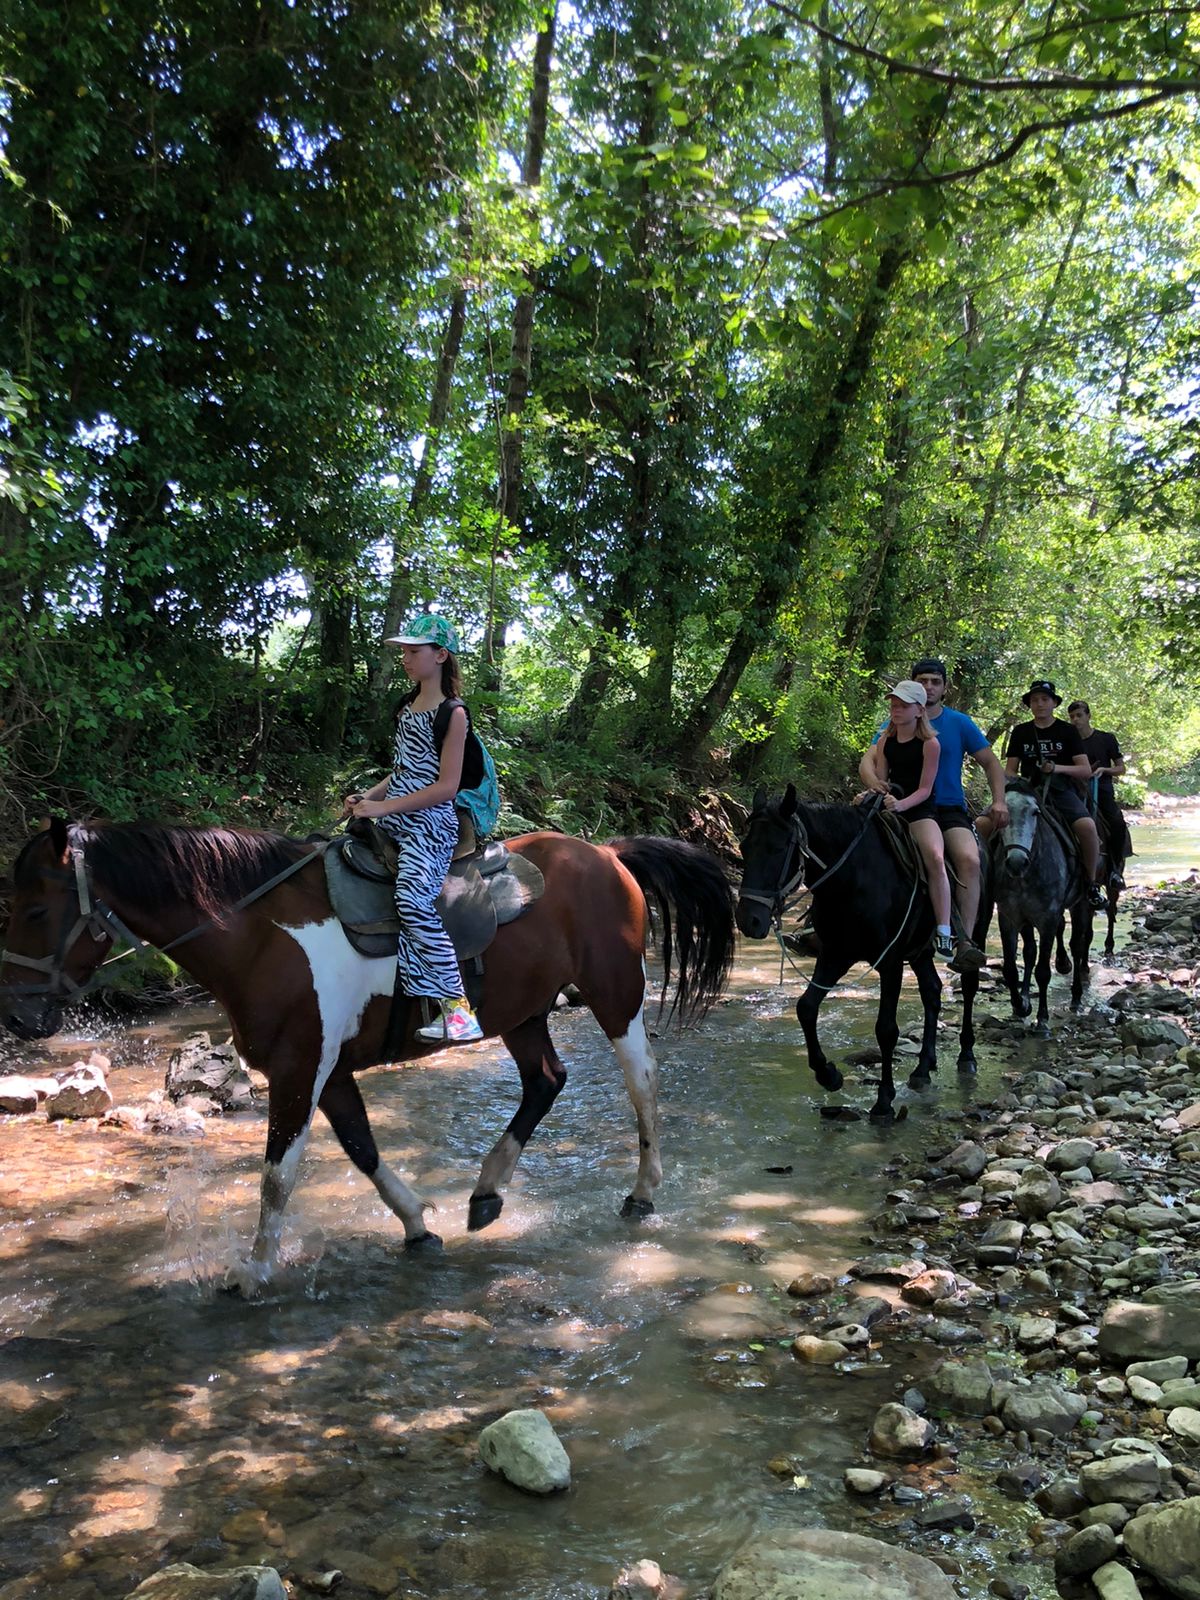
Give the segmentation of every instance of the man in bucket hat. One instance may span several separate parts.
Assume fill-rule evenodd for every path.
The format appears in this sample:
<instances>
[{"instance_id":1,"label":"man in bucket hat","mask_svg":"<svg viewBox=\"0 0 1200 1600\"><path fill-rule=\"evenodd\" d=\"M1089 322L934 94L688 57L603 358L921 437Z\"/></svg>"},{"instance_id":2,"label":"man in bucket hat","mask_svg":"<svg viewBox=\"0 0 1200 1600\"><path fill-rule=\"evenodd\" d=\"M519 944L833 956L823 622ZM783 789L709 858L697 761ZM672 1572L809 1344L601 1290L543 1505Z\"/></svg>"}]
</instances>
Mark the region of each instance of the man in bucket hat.
<instances>
[{"instance_id":1,"label":"man in bucket hat","mask_svg":"<svg viewBox=\"0 0 1200 1600\"><path fill-rule=\"evenodd\" d=\"M955 903L962 932L950 969L957 971L982 968L986 958L972 940L980 903L981 879L979 847L967 807L962 777L964 759L968 756L986 773L992 798L990 815L996 828L1008 823L1004 772L983 731L968 716L943 704L948 680L946 665L940 658L924 657L914 662L910 676L926 692L926 715L940 744L940 754L933 794L934 816L941 828L946 859L952 870ZM860 777L869 788L878 786L870 751L860 766Z\"/></svg>"},{"instance_id":2,"label":"man in bucket hat","mask_svg":"<svg viewBox=\"0 0 1200 1600\"><path fill-rule=\"evenodd\" d=\"M1019 775L1034 785L1046 779L1048 799L1071 828L1079 844L1091 905L1096 909L1104 909L1106 902L1102 888L1096 881L1100 864L1100 849L1097 828L1084 803L1081 787L1091 779L1091 767L1078 730L1070 723L1057 719L1053 713L1062 700L1052 681L1042 678L1033 681L1021 702L1031 711L1031 720L1014 726L1005 751L1007 776Z\"/></svg>"}]
</instances>

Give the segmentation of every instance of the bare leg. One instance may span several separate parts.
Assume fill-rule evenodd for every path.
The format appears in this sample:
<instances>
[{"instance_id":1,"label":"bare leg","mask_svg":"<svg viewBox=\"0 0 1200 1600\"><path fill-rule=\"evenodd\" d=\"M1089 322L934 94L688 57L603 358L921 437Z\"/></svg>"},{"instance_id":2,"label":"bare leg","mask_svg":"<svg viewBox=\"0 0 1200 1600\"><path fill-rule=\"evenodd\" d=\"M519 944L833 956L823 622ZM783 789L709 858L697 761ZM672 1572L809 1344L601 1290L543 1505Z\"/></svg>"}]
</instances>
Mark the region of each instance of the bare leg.
<instances>
[{"instance_id":1,"label":"bare leg","mask_svg":"<svg viewBox=\"0 0 1200 1600\"><path fill-rule=\"evenodd\" d=\"M932 817L910 823L910 830L920 849L926 866L930 897L936 924L940 926L950 926L950 888L944 860L942 834L938 824Z\"/></svg>"},{"instance_id":2,"label":"bare leg","mask_svg":"<svg viewBox=\"0 0 1200 1600\"><path fill-rule=\"evenodd\" d=\"M1089 817L1075 819L1072 826L1082 852L1085 875L1089 883L1098 882L1100 866L1100 851L1098 834L1094 820Z\"/></svg>"},{"instance_id":3,"label":"bare leg","mask_svg":"<svg viewBox=\"0 0 1200 1600\"><path fill-rule=\"evenodd\" d=\"M955 826L944 834L945 853L958 881L955 887L955 896L963 933L968 939L973 939L980 906L981 888L980 855L975 837L970 829Z\"/></svg>"}]
</instances>

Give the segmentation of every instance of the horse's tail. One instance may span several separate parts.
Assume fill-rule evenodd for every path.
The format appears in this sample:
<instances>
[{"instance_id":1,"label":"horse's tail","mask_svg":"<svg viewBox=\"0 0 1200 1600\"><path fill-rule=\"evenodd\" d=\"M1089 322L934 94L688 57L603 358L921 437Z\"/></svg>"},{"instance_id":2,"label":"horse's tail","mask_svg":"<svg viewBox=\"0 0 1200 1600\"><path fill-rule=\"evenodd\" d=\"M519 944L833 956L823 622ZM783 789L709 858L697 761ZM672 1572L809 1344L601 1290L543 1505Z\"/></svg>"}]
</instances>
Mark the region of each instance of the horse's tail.
<instances>
[{"instance_id":1,"label":"horse's tail","mask_svg":"<svg viewBox=\"0 0 1200 1600\"><path fill-rule=\"evenodd\" d=\"M671 982L673 961L678 960L678 978L670 1013L684 1023L703 1015L722 992L729 978L735 946L734 895L728 878L719 861L707 851L684 841L646 836L611 839L607 845L636 880L651 909L657 927L664 974L660 1014Z\"/></svg>"}]
</instances>

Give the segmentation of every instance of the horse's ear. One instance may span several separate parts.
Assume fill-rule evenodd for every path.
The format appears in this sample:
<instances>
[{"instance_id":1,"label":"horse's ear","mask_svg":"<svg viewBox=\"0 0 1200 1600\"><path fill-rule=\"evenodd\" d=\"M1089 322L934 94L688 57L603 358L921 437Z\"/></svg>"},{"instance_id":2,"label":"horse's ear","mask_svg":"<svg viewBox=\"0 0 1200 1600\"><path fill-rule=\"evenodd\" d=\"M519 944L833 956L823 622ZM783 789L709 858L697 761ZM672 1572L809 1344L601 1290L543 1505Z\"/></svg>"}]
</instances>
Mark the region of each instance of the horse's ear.
<instances>
[{"instance_id":1,"label":"horse's ear","mask_svg":"<svg viewBox=\"0 0 1200 1600\"><path fill-rule=\"evenodd\" d=\"M52 851L58 859L60 864L65 864L69 849L67 829L67 825L61 817L51 817L49 824Z\"/></svg>"},{"instance_id":2,"label":"horse's ear","mask_svg":"<svg viewBox=\"0 0 1200 1600\"><path fill-rule=\"evenodd\" d=\"M797 809L798 799L794 785L789 782L780 807L780 815L785 819L791 817Z\"/></svg>"},{"instance_id":3,"label":"horse's ear","mask_svg":"<svg viewBox=\"0 0 1200 1600\"><path fill-rule=\"evenodd\" d=\"M755 789L753 796L751 809L752 813L756 814L762 811L765 807L767 803L767 792L764 787L760 786Z\"/></svg>"}]
</instances>

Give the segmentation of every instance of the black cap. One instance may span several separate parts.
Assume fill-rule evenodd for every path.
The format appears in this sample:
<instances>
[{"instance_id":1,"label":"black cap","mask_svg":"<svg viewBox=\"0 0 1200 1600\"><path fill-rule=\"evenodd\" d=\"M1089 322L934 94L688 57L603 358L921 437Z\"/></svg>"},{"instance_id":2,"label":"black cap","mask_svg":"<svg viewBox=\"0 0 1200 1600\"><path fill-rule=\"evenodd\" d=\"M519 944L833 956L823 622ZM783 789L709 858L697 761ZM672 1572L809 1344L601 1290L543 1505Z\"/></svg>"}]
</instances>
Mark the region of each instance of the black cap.
<instances>
[{"instance_id":1,"label":"black cap","mask_svg":"<svg viewBox=\"0 0 1200 1600\"><path fill-rule=\"evenodd\" d=\"M1028 708L1030 704L1031 698L1034 693L1043 693L1049 695L1053 700L1056 707L1061 704L1063 697L1056 692L1055 685L1049 680L1042 679L1033 681L1028 692L1022 696L1022 703Z\"/></svg>"},{"instance_id":2,"label":"black cap","mask_svg":"<svg viewBox=\"0 0 1200 1600\"><path fill-rule=\"evenodd\" d=\"M945 682L949 679L945 663L938 658L928 657L917 660L913 665L910 677L916 679L920 673L939 674Z\"/></svg>"}]
</instances>

